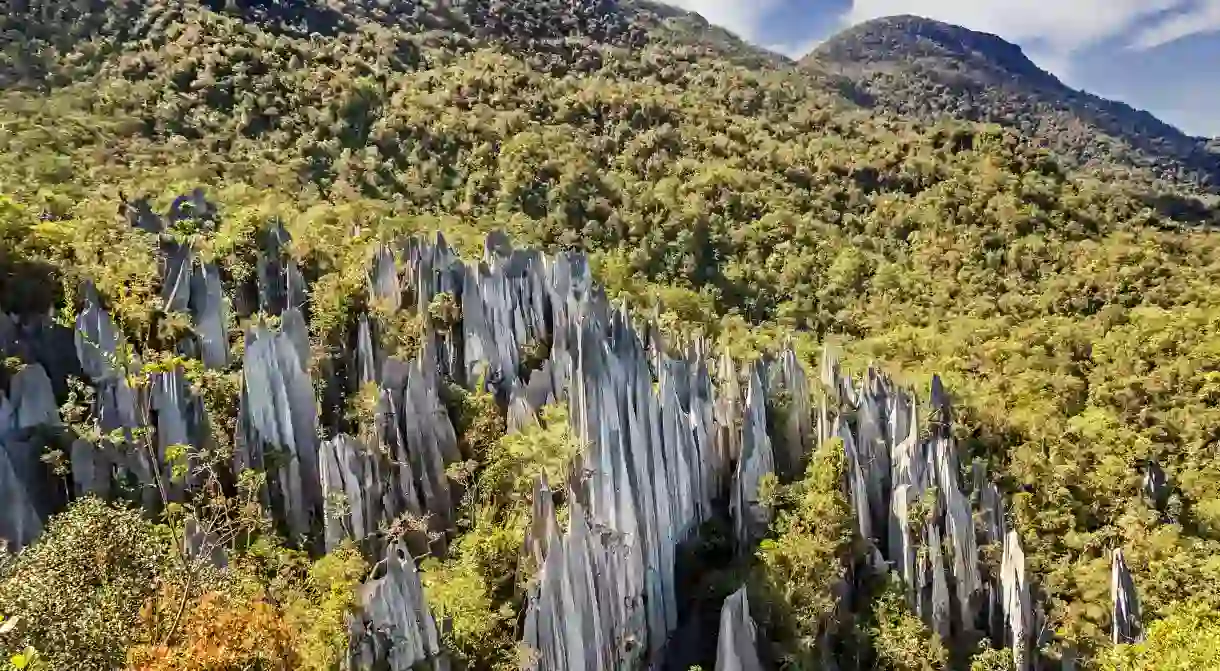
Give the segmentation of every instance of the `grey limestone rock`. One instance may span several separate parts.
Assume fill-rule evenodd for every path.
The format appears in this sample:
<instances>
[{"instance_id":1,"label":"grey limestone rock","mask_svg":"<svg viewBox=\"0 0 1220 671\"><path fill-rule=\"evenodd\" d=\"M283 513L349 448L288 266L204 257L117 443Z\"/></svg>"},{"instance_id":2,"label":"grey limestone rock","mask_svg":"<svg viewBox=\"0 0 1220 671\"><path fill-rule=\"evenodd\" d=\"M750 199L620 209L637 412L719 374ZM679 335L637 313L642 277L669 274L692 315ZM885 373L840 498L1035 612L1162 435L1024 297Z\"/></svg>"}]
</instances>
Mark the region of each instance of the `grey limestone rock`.
<instances>
[{"instance_id":1,"label":"grey limestone rock","mask_svg":"<svg viewBox=\"0 0 1220 671\"><path fill-rule=\"evenodd\" d=\"M166 312L188 313L191 296L194 255L190 246L171 240L163 240L162 245L164 256L162 260L162 274L161 297Z\"/></svg>"},{"instance_id":2,"label":"grey limestone rock","mask_svg":"<svg viewBox=\"0 0 1220 671\"><path fill-rule=\"evenodd\" d=\"M295 261L288 257L287 248L291 238L282 225L277 223L264 233L263 240L263 254L259 255L257 267L259 300L259 308L263 313L277 316L292 308L300 308L305 305L307 298L305 281Z\"/></svg>"},{"instance_id":3,"label":"grey limestone rock","mask_svg":"<svg viewBox=\"0 0 1220 671\"><path fill-rule=\"evenodd\" d=\"M776 451L777 473L785 483L801 477L803 463L814 447L816 440L809 384L805 370L801 365L794 350L790 346L783 349L778 359L769 369L768 397L782 406L779 447Z\"/></svg>"},{"instance_id":4,"label":"grey limestone rock","mask_svg":"<svg viewBox=\"0 0 1220 671\"><path fill-rule=\"evenodd\" d=\"M350 618L351 643L350 668L357 671L411 671L419 665L439 666L442 651L438 627L427 605L415 560L403 545L392 542L386 555L374 569L373 576L357 590L359 613Z\"/></svg>"},{"instance_id":5,"label":"grey limestone rock","mask_svg":"<svg viewBox=\"0 0 1220 671\"><path fill-rule=\"evenodd\" d=\"M432 243L414 237L406 243L403 255L407 268L405 273L407 286L412 289L415 297L415 308L418 314L427 316L431 327L428 336L432 341L439 372L460 384L471 386L478 381L466 379L464 353L462 342L463 325L460 319L460 306L463 300L463 291L467 275L467 267L457 256L439 232ZM375 262L376 289L374 295L379 296L398 290L396 269L393 283L388 270L390 258L381 255ZM458 321L452 321L453 315L444 315L445 323L438 322L431 313L432 303L442 294L447 294L459 309Z\"/></svg>"},{"instance_id":6,"label":"grey limestone rock","mask_svg":"<svg viewBox=\"0 0 1220 671\"><path fill-rule=\"evenodd\" d=\"M73 480L73 490L77 497L92 495L104 498L110 494L113 466L109 457L101 448L92 444L88 440L78 439L72 442L69 455Z\"/></svg>"},{"instance_id":7,"label":"grey limestone rock","mask_svg":"<svg viewBox=\"0 0 1220 671\"><path fill-rule=\"evenodd\" d=\"M193 221L201 228L205 230L214 230L218 211L216 206L207 200L202 188L195 188L188 194L179 195L171 204L168 216L169 227L173 227L185 221Z\"/></svg>"},{"instance_id":8,"label":"grey limestone rock","mask_svg":"<svg viewBox=\"0 0 1220 671\"><path fill-rule=\"evenodd\" d=\"M267 455L274 453L279 464L269 475L268 482L273 490L273 505L295 537L309 537L319 529L323 502L319 475L317 417L313 387L294 340L284 331L271 332L257 326L249 335L243 369L242 427L245 431L239 444L243 448L237 456L239 470L243 467L265 468Z\"/></svg>"},{"instance_id":9,"label":"grey limestone rock","mask_svg":"<svg viewBox=\"0 0 1220 671\"><path fill-rule=\"evenodd\" d=\"M376 530L376 523L380 518L380 478L374 454L354 437L341 433L333 439L322 441L319 454L321 485L325 503L325 546L327 551L333 550L346 539L361 540Z\"/></svg>"},{"instance_id":10,"label":"grey limestone rock","mask_svg":"<svg viewBox=\"0 0 1220 671\"><path fill-rule=\"evenodd\" d=\"M180 367L169 371L154 373L151 386L151 406L156 416L155 435L158 454L164 472L168 472L167 450L174 446L188 446L198 449L205 446L204 418L201 404L193 395L184 372ZM180 485L172 482L166 485L171 499L181 500L184 494ZM191 468L185 483L188 487L198 484L193 476L195 469Z\"/></svg>"},{"instance_id":11,"label":"grey limestone rock","mask_svg":"<svg viewBox=\"0 0 1220 671\"><path fill-rule=\"evenodd\" d=\"M196 261L191 274L189 308L197 333L199 356L205 366L210 369L225 369L229 362L229 349L227 326L229 318L227 305L219 271L215 264Z\"/></svg>"},{"instance_id":12,"label":"grey limestone rock","mask_svg":"<svg viewBox=\"0 0 1220 671\"><path fill-rule=\"evenodd\" d=\"M715 401L714 416L717 429L715 440L715 456L717 463L727 465L740 460L742 432L736 428L742 425L744 418L743 394L734 361L725 352L719 360L717 376L720 383L719 393Z\"/></svg>"},{"instance_id":13,"label":"grey limestone rock","mask_svg":"<svg viewBox=\"0 0 1220 671\"><path fill-rule=\"evenodd\" d=\"M402 444L417 482L422 509L430 515L434 531L444 533L450 530L455 519L456 494L447 475L448 465L461 461L456 434L446 411L440 400L438 380L434 369L424 364L428 357L426 351L409 365L404 385L400 388L390 388L396 399L401 398L401 411L396 418L401 430Z\"/></svg>"},{"instance_id":14,"label":"grey limestone rock","mask_svg":"<svg viewBox=\"0 0 1220 671\"><path fill-rule=\"evenodd\" d=\"M979 462L964 484L951 431L952 407L941 379L932 380L930 431L922 435L916 397L873 366L859 382L844 372L832 348L823 349L820 377L826 400L814 409L808 374L790 346L771 359L743 365L697 339L669 350L655 327L641 328L594 283L587 258L566 252L552 256L514 248L503 233L488 235L480 263L465 264L441 236L377 248L368 271L368 294L379 310L413 310L425 323L419 357L403 362L379 350L377 318L356 316L323 373L326 440L319 437L319 410L311 372L306 278L289 255L287 230L275 223L261 238L256 282L231 287L238 316L260 311L280 317L280 331L257 326L247 331L233 469L268 470L264 502L295 540L318 552L352 537L387 555L361 593L361 613L352 619L352 668L404 670L415 665L443 667L438 628L425 603L413 553L445 554L463 489L447 473L463 456L440 392L448 382L495 391L513 432L534 424L546 404L562 403L582 448L560 493L538 481L521 566L531 573L522 637L537 670L660 668L683 607L676 568L681 549L727 500L737 551L750 552L769 527L772 513L759 499L759 485L771 473L785 483L798 478L813 448L841 438L847 465L846 489L872 569L894 571L903 580L912 607L939 635L969 639L976 622L998 644L1012 649L1019 671L1032 669L1036 618L1018 535L1006 527L1003 499ZM203 445L209 437L180 370L160 373L149 391L129 387L120 362L121 334L90 285L73 336L78 367L95 387L102 432L137 429L151 405L160 455L173 443ZM167 307L190 314L197 334L186 346L211 370L229 366L228 308L220 271L182 246L167 245L161 293ZM50 330L0 314L0 351L34 362L0 399L0 434L53 422L63 373L30 344ZM42 527L36 486L30 483L28 445L6 438L0 457L0 533L28 543ZM107 494L114 475L149 484L152 464L112 446L77 442L70 451L74 492ZM720 669L760 669L745 589L726 599L721 616ZM1139 616L1129 573L1115 554L1115 637L1137 636ZM331 416L370 384L378 390L373 426L351 426ZM177 201L168 218L172 227L190 219L211 227L218 213L197 191ZM999 579L985 579L979 568L979 544L1004 546ZM427 521L428 539L409 534L386 541L382 530L401 517ZM144 203L127 206L131 223L155 234L166 229ZM1146 494L1159 508L1168 488L1160 468L1145 473ZM567 529L559 529L554 502L561 493L568 507Z\"/></svg>"},{"instance_id":15,"label":"grey limestone rock","mask_svg":"<svg viewBox=\"0 0 1220 671\"><path fill-rule=\"evenodd\" d=\"M985 465L982 461L976 461L973 465L973 489L975 500L975 517L979 520L982 532L980 538L983 544L1002 547L1008 533L1003 502L1000 493L995 484L987 480ZM988 635L992 641L1000 642L1005 639L1005 622L1003 589L999 582L992 580L983 585L983 594L980 598L980 614Z\"/></svg>"},{"instance_id":16,"label":"grey limestone rock","mask_svg":"<svg viewBox=\"0 0 1220 671\"><path fill-rule=\"evenodd\" d=\"M84 288L84 308L77 318L75 339L76 353L85 375L96 384L120 376L120 372L116 368L114 359L118 351L119 337L118 331L109 314L101 305L95 289L91 283Z\"/></svg>"},{"instance_id":17,"label":"grey limestone rock","mask_svg":"<svg viewBox=\"0 0 1220 671\"><path fill-rule=\"evenodd\" d=\"M937 485L944 516L945 534L952 547L950 572L953 577L957 607L962 614L955 629L959 631L974 629L974 616L977 611L976 598L983 588L978 566L979 555L977 547L975 523L969 503L959 484L956 454L951 439L942 436L934 439L933 449L938 469L937 476Z\"/></svg>"},{"instance_id":18,"label":"grey limestone rock","mask_svg":"<svg viewBox=\"0 0 1220 671\"><path fill-rule=\"evenodd\" d=\"M184 536L187 552L190 556L204 559L216 568L224 568L228 566L228 558L221 537L213 531L206 528L193 516L188 516L184 526Z\"/></svg>"},{"instance_id":19,"label":"grey limestone rock","mask_svg":"<svg viewBox=\"0 0 1220 671\"><path fill-rule=\"evenodd\" d=\"M716 671L762 671L763 667L758 657L758 633L757 628L750 614L746 589L744 586L725 599L721 614L716 663Z\"/></svg>"},{"instance_id":20,"label":"grey limestone rock","mask_svg":"<svg viewBox=\"0 0 1220 671\"><path fill-rule=\"evenodd\" d=\"M731 504L736 540L741 551L748 552L753 545L765 532L771 521L772 512L767 505L759 500L759 486L764 476L775 474L775 459L770 440L766 430L766 412L762 386L757 368L752 371L747 393L744 421L742 430L741 453L734 479Z\"/></svg>"},{"instance_id":21,"label":"grey limestone rock","mask_svg":"<svg viewBox=\"0 0 1220 671\"><path fill-rule=\"evenodd\" d=\"M164 230L164 225L160 217L151 209L151 205L146 198L141 198L134 201L124 201L122 211L131 227L137 228L149 233L158 234Z\"/></svg>"},{"instance_id":22,"label":"grey limestone rock","mask_svg":"<svg viewBox=\"0 0 1220 671\"><path fill-rule=\"evenodd\" d=\"M1139 601L1132 578L1121 549L1115 549L1112 554L1112 575L1111 586L1113 610L1112 629L1112 639L1115 644L1134 643L1142 640L1143 636Z\"/></svg>"},{"instance_id":23,"label":"grey limestone rock","mask_svg":"<svg viewBox=\"0 0 1220 671\"><path fill-rule=\"evenodd\" d=\"M1145 467L1142 482L1144 496L1148 500L1149 504L1158 510L1165 510L1172 492L1168 479L1164 471L1156 461L1150 460Z\"/></svg>"},{"instance_id":24,"label":"grey limestone rock","mask_svg":"<svg viewBox=\"0 0 1220 671\"><path fill-rule=\"evenodd\" d=\"M1005 639L1006 645L1012 650L1015 671L1027 671L1032 667L1031 650L1031 637L1033 626L1033 616L1030 590L1025 573L1025 557L1016 531L1009 531L1005 539L1001 568L1001 581L1003 593L1003 605L1007 630Z\"/></svg>"},{"instance_id":25,"label":"grey limestone rock","mask_svg":"<svg viewBox=\"0 0 1220 671\"><path fill-rule=\"evenodd\" d=\"M402 308L402 289L399 278L399 271L393 250L389 246L381 245L375 252L369 272L369 296L380 304L382 308L388 311L396 311Z\"/></svg>"},{"instance_id":26,"label":"grey limestone rock","mask_svg":"<svg viewBox=\"0 0 1220 671\"><path fill-rule=\"evenodd\" d=\"M43 527L43 518L27 490L27 481L12 467L6 445L0 445L0 536L11 548L20 549L33 542L41 534Z\"/></svg>"},{"instance_id":27,"label":"grey limestone rock","mask_svg":"<svg viewBox=\"0 0 1220 671\"><path fill-rule=\"evenodd\" d=\"M615 534L597 530L588 524L586 510L577 502L572 501L567 532L560 536L553 522L545 524L547 536L545 555L528 601L523 642L531 654L529 668L541 670L558 669L584 669L600 671L633 667L642 654L640 632L620 629L627 602L616 602L615 598L623 598L621 564L615 552L621 542ZM548 514L545 504L538 512Z\"/></svg>"},{"instance_id":28,"label":"grey limestone rock","mask_svg":"<svg viewBox=\"0 0 1220 671\"><path fill-rule=\"evenodd\" d=\"M12 416L11 430L21 430L43 425L59 424L59 406L56 400L51 380L42 365L37 363L24 366L10 381L9 398Z\"/></svg>"}]
</instances>

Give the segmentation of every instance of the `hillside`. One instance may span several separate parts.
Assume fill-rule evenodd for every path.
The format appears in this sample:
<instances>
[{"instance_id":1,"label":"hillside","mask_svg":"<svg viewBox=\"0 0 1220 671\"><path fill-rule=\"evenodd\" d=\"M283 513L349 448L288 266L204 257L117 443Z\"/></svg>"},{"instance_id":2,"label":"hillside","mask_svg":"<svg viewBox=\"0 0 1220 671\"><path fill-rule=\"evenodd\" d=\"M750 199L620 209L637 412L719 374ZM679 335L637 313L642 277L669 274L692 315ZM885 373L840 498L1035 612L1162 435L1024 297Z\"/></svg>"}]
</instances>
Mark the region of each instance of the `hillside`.
<instances>
[{"instance_id":1,"label":"hillside","mask_svg":"<svg viewBox=\"0 0 1220 671\"><path fill-rule=\"evenodd\" d=\"M1042 634L1029 645L1045 659L1113 657L1112 550L1122 549L1147 620L1168 634L1220 607L1220 468L1216 466L1220 239L1148 205L1162 181L1130 173L1104 180L1038 145L1039 133L858 106L833 68L799 68L682 12L643 2L591 0L416 2L200 2L24 0L0 20L0 304L15 326L0 331L9 397L46 389L31 362L43 366L55 399L22 406L52 410L24 432L58 418L74 434L19 463L47 476L45 513L61 510L80 490L72 449L135 441L115 436L118 377L99 363L71 375L31 333L83 332L100 339L112 318L120 363L147 386L182 367L212 430L191 422L155 455L207 462L251 446L252 425L287 416L303 445L315 426L332 448L387 440L385 416L431 417L440 428L421 439L445 457L411 464L422 473L380 490L386 499L452 500L446 515L395 517L378 538L409 538L447 655L470 668L513 669L525 632L523 558L546 544L525 545L525 520L573 517L561 493L552 511L532 509L539 474L555 493L586 480L569 466L581 405L540 410L533 375L547 361L562 388L562 341L599 343L580 364L605 413L648 413L666 450L696 420L690 381L706 363L719 405L697 421L740 449L748 396L753 444L808 438L818 401L833 393L865 405L920 390L912 409L920 445L943 445L949 425L961 473L936 472L934 488L979 477L997 488L992 505L954 497L955 510L1007 507ZM138 598L115 598L92 555L54 562L66 547L118 553L174 535L132 516L75 503L44 544L0 565L0 609L35 600L41 610L0 645L29 644L81 668L252 668L260 650L233 649L232 666L191 664L187 650L216 650L229 621L278 646L265 659L330 661L347 651L351 588L388 547L335 550L358 526L351 501L375 523L392 512L359 486L344 490L338 530L305 515L271 450L263 473L244 481L226 467L215 482L232 500L234 570L183 581L166 546L167 569L138 562L120 576ZM752 521L749 544L726 541L724 500L700 526L695 560L665 541L667 568L696 561L683 596L715 606L754 575L782 595L749 600L769 643L769 661L837 658L841 668L959 668L1007 660L960 631L964 616L912 604L884 585L842 483L846 447L820 433L807 476L753 482L778 513ZM53 622L83 607L118 619L74 641L110 641L78 664ZM898 382L818 383L823 343L840 347L845 371L862 374L873 359ZM402 412L363 358L370 347L420 394L421 412ZM95 588L85 606L37 590L42 561ZM999 580L1000 546L980 541L980 589ZM162 406L140 418L158 438L178 429ZM860 408L841 410L844 432L868 444ZM810 384L750 391L754 371ZM80 542L120 522L125 533L101 549ZM1053 86L1010 52L1011 76ZM227 338L230 356L205 363L204 344ZM723 464L712 484L726 500L735 468ZM509 253L497 230L549 257ZM582 261L582 253L609 300L585 289ZM670 621L640 643L659 656ZM868 450L898 450L896 424ZM402 291L385 290L376 269L393 267ZM256 410L261 397L286 399L282 414ZM607 420L604 436L627 436L628 419ZM936 508L921 529L941 532L947 512ZM877 514L899 501L877 484ZM569 323L568 302L597 316ZM468 262L460 272L435 230ZM155 523L186 524L174 505ZM546 338L499 340L519 328ZM145 598L157 619L127 608ZM861 588L841 601L845 575ZM635 578L613 588L637 597ZM660 513L639 524L678 524ZM643 491L639 471L622 491ZM401 556L395 576L414 575Z\"/></svg>"},{"instance_id":2,"label":"hillside","mask_svg":"<svg viewBox=\"0 0 1220 671\"><path fill-rule=\"evenodd\" d=\"M1220 156L1205 138L1190 137L1146 112L1069 87L1031 62L1018 47L996 36L914 16L898 16L872 20L850 28L821 43L805 60L853 80L862 93L861 102L904 116L930 119L942 116L1004 125L1041 140L1071 166L1112 169L1115 165L1131 173L1123 178L1152 179L1161 189L1176 188L1213 194L1220 193Z\"/></svg>"}]
</instances>

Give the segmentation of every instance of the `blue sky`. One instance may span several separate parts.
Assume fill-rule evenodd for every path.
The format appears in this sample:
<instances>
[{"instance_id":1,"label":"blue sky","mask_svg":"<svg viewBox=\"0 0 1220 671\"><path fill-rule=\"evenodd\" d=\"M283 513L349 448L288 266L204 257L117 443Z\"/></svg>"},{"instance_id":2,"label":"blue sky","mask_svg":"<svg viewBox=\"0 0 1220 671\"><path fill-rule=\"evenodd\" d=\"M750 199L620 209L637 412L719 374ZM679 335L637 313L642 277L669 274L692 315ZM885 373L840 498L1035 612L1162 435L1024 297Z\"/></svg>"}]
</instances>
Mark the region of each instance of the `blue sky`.
<instances>
[{"instance_id":1,"label":"blue sky","mask_svg":"<svg viewBox=\"0 0 1220 671\"><path fill-rule=\"evenodd\" d=\"M1220 0L666 0L671 4L696 12L752 42L792 56L802 56L835 31L862 20L896 14L916 14L992 33L1021 45L1030 58L1069 85L1146 110L1194 135L1220 136Z\"/></svg>"}]
</instances>

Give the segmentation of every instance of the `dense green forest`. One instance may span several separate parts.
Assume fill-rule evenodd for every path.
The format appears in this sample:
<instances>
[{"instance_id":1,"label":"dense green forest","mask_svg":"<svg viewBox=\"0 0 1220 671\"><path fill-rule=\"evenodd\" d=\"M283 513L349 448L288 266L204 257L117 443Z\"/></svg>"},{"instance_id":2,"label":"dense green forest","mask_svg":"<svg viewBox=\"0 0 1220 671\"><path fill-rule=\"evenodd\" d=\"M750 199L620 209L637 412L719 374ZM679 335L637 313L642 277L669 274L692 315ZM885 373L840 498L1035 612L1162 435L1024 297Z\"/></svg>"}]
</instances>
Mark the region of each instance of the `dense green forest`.
<instances>
[{"instance_id":1,"label":"dense green forest","mask_svg":"<svg viewBox=\"0 0 1220 671\"><path fill-rule=\"evenodd\" d=\"M761 353L791 338L811 366L823 341L839 344L855 370L874 360L921 389L938 372L954 396L959 448L997 472L1027 553L1028 572L1059 636L1099 655L1098 669L1142 669L1171 653L1177 668L1207 668L1216 661L1220 571L1220 238L1192 226L1217 214L1200 201L1186 214L1157 206L1148 189L1172 180L1133 174L1123 156L1097 155L1104 177L1053 151L1078 144L1054 123L1005 126L897 115L857 104L855 84L812 63L799 65L746 44L691 15L637 0L263 2L256 0L15 0L0 20L0 296L7 312L43 313L55 305L71 320L83 279L93 280L123 330L142 343L157 326L156 247L117 213L122 203L146 195L162 209L171 197L200 186L219 207L219 231L200 244L233 275L252 272L243 252L265 222L280 220L293 236L292 254L316 275L311 335L320 348L354 308L371 242L394 234L439 230L473 256L487 232L501 228L525 245L587 252L608 291L658 318L672 336L701 332L734 356ZM149 583L161 529L99 505L76 507L49 527L46 542L0 564L0 607L25 607L61 653L92 639L129 642L116 659L98 655L72 668L200 669L329 668L342 644L341 615L361 564L354 551L316 561L279 547L259 547L242 566L243 585L174 619L175 593ZM814 468L762 563L806 562L811 603L842 540L824 512L840 505ZM472 522L478 531L436 575L452 575L451 607L479 611L501 601L491 580L507 540ZM1108 651L1110 548L1124 547L1149 620L1160 619L1141 645ZM944 668L930 646L907 649L920 626L893 600L875 636L895 643L878 668ZM504 623L460 620L454 638L473 668L505 668ZM202 640L241 628L226 658L192 659L189 645L168 648L146 610L161 613ZM50 597L28 578L47 567L115 591L83 605ZM489 461L536 458L483 422L488 410L462 432ZM116 576L62 548L110 529L106 556L135 558L135 572ZM1174 492L1159 509L1143 497L1141 467L1152 459L1165 468ZM60 640L53 624L82 608L116 628ZM267 650L243 649L253 640L269 641ZM14 648L14 667L30 663Z\"/></svg>"}]
</instances>

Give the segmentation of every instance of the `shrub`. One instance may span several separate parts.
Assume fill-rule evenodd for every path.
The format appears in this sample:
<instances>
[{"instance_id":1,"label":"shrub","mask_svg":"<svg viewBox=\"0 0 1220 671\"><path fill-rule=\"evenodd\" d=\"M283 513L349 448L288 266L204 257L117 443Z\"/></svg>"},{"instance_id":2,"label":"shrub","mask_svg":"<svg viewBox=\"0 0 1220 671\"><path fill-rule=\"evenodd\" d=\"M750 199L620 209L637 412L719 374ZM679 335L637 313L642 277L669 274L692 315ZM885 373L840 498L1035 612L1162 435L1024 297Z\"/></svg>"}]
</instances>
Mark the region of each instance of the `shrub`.
<instances>
[{"instance_id":1,"label":"shrub","mask_svg":"<svg viewBox=\"0 0 1220 671\"><path fill-rule=\"evenodd\" d=\"M530 498L537 478L544 477L555 488L562 482L572 459L580 451L580 441L573 435L564 408L554 405L543 408L541 422L516 434L502 435L503 425L491 394L481 393L453 395L453 403L468 420L461 422L460 434L474 437L480 447L474 447L485 464L464 501L465 522L471 529L460 537L446 561L431 559L424 562L422 579L428 603L449 626L445 635L447 648L455 653L456 661L468 668L509 671L518 668L518 655L513 628L520 608L519 565L529 519Z\"/></svg>"},{"instance_id":2,"label":"shrub","mask_svg":"<svg viewBox=\"0 0 1220 671\"><path fill-rule=\"evenodd\" d=\"M130 653L127 668L133 671L222 671L290 669L298 668L292 645L292 633L279 610L263 596L245 597L216 592L209 592L193 600L183 613L175 643L170 645L143 645L134 647ZM167 607L178 602L179 596L172 587L167 587L159 596L159 601Z\"/></svg>"},{"instance_id":3,"label":"shrub","mask_svg":"<svg viewBox=\"0 0 1220 671\"><path fill-rule=\"evenodd\" d=\"M947 668L948 653L939 637L928 629L923 622L908 610L897 576L891 575L882 592L873 602L872 612L874 623L870 633L878 660L887 668L896 671L929 671Z\"/></svg>"},{"instance_id":4,"label":"shrub","mask_svg":"<svg viewBox=\"0 0 1220 671\"><path fill-rule=\"evenodd\" d=\"M975 654L971 660L970 671L1014 671L1015 664L1012 650L1007 648L1001 649L986 647Z\"/></svg>"},{"instance_id":5,"label":"shrub","mask_svg":"<svg viewBox=\"0 0 1220 671\"><path fill-rule=\"evenodd\" d=\"M326 671L339 668L348 651L347 615L356 607L356 589L367 574L369 566L353 543L347 542L311 565L303 584L292 590L286 601L286 617L292 632L293 644L298 660L298 666L293 668L309 671Z\"/></svg>"},{"instance_id":6,"label":"shrub","mask_svg":"<svg viewBox=\"0 0 1220 671\"><path fill-rule=\"evenodd\" d=\"M235 557L233 566L209 584L209 590L190 599L168 641L161 640L165 616L173 617L182 600L177 583L167 583L143 611L144 640L132 648L127 659L129 671L207 671L288 670L325 671L341 668L348 649L346 616L355 605L355 590L369 568L352 542L311 563L300 552L287 550L264 538L246 555Z\"/></svg>"},{"instance_id":7,"label":"shrub","mask_svg":"<svg viewBox=\"0 0 1220 671\"><path fill-rule=\"evenodd\" d=\"M763 629L771 635L777 656L794 668L818 667L819 644L831 625L838 607L836 590L844 574L844 560L850 551L852 532L848 503L840 488L845 461L841 442L832 440L821 446L810 461L804 478L777 495L777 499L794 502L793 508L779 514L774 525L775 537L762 542L757 553L758 563L754 577L760 605L758 616Z\"/></svg>"},{"instance_id":8,"label":"shrub","mask_svg":"<svg viewBox=\"0 0 1220 671\"><path fill-rule=\"evenodd\" d=\"M1193 601L1173 607L1167 617L1151 624L1145 641L1137 644L1115 646L1101 654L1096 667L1104 671L1143 671L1149 669L1160 671L1186 671L1220 668L1220 612L1199 601Z\"/></svg>"},{"instance_id":9,"label":"shrub","mask_svg":"<svg viewBox=\"0 0 1220 671\"><path fill-rule=\"evenodd\" d=\"M159 570L164 566L168 550L138 512L85 497L51 519L41 539L20 553L0 577L0 614L19 620L11 632L0 636L0 648L16 652L31 646L52 668L86 671L109 671L122 666L127 648L138 633L141 605L153 595Z\"/></svg>"},{"instance_id":10,"label":"shrub","mask_svg":"<svg viewBox=\"0 0 1220 671\"><path fill-rule=\"evenodd\" d=\"M482 461L486 460L505 433L506 422L504 414L499 407L493 394L484 390L482 384L477 385L475 391L469 391L454 383L448 383L442 389L442 397L456 432L462 454L467 458Z\"/></svg>"}]
</instances>

